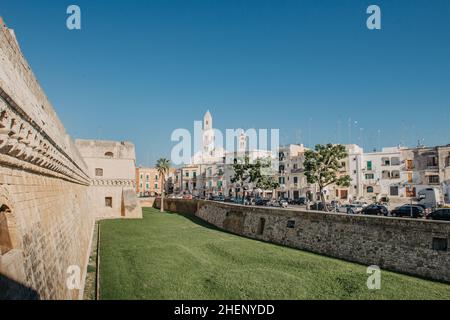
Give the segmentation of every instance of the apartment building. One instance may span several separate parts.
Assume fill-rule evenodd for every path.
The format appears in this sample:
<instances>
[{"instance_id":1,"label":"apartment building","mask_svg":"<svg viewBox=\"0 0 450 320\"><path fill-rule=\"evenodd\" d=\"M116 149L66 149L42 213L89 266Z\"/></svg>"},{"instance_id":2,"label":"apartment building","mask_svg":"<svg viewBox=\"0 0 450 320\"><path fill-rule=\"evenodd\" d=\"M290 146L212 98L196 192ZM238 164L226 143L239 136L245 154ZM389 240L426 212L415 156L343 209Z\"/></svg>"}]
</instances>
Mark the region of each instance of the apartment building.
<instances>
[{"instance_id":1,"label":"apartment building","mask_svg":"<svg viewBox=\"0 0 450 320\"><path fill-rule=\"evenodd\" d=\"M137 167L136 170L136 191L139 197L146 197L155 196L161 194L162 190L162 178L159 174L157 168L145 167Z\"/></svg>"},{"instance_id":2,"label":"apartment building","mask_svg":"<svg viewBox=\"0 0 450 320\"><path fill-rule=\"evenodd\" d=\"M187 165L181 169L181 176L180 181L181 189L181 193L186 194L198 196L201 188L199 183L201 182L200 176L201 170L201 165Z\"/></svg>"},{"instance_id":3,"label":"apartment building","mask_svg":"<svg viewBox=\"0 0 450 320\"><path fill-rule=\"evenodd\" d=\"M159 173L157 168L151 167L136 167L136 192L138 196L143 197L151 197L161 195L163 186L163 182L162 177ZM176 176L176 169L170 168L168 173L165 178L164 188L166 193L170 193L174 192L174 188L175 186L173 182Z\"/></svg>"},{"instance_id":4,"label":"apartment building","mask_svg":"<svg viewBox=\"0 0 450 320\"><path fill-rule=\"evenodd\" d=\"M439 189L441 196L441 202L450 203L450 192L449 188L450 184L450 145L445 146L427 147L420 147L412 149L407 149L403 151L403 156L405 160L405 164L404 169L407 176L407 180L405 184L411 196L415 196L420 191L427 188L434 188Z\"/></svg>"},{"instance_id":5,"label":"apartment building","mask_svg":"<svg viewBox=\"0 0 450 320\"><path fill-rule=\"evenodd\" d=\"M279 187L276 191L276 195L278 198L297 199L302 196L306 196L308 191L315 192L316 190L309 185L304 174L304 168L303 164L305 151L308 150L303 144L289 144L291 145L284 146L279 149L279 154L278 165L279 165L277 178L279 182Z\"/></svg>"}]
</instances>

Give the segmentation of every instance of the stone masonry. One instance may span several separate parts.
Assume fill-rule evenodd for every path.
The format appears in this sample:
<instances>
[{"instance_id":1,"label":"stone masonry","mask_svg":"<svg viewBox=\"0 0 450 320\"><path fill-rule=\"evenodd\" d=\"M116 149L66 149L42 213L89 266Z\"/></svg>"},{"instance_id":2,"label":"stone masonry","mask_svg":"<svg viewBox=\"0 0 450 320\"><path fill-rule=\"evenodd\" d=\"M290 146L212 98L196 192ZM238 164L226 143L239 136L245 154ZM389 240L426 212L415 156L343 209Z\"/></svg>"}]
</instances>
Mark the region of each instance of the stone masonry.
<instances>
[{"instance_id":1,"label":"stone masonry","mask_svg":"<svg viewBox=\"0 0 450 320\"><path fill-rule=\"evenodd\" d=\"M366 265L376 265L383 269L394 271L440 281L450 282L450 252L449 248L450 230L450 223L446 222L353 215L296 210L292 210L244 206L206 201L166 199L166 208L170 211L194 215L213 225L236 234L248 237L304 250ZM161 200L156 200L156 205L158 208Z\"/></svg>"},{"instance_id":2,"label":"stone masonry","mask_svg":"<svg viewBox=\"0 0 450 320\"><path fill-rule=\"evenodd\" d=\"M66 131L24 57L21 51L13 30L7 28L0 17L0 299L78 299L82 297L85 276L95 219L102 216L96 212L92 199L93 176L75 144ZM127 190L123 190L121 204L125 214L130 211L138 218L140 208L135 198ZM76 288L67 287L68 269L78 267L80 272ZM134 185L132 180L126 182L132 190ZM131 171L131 178L134 174L134 166Z\"/></svg>"}]
</instances>

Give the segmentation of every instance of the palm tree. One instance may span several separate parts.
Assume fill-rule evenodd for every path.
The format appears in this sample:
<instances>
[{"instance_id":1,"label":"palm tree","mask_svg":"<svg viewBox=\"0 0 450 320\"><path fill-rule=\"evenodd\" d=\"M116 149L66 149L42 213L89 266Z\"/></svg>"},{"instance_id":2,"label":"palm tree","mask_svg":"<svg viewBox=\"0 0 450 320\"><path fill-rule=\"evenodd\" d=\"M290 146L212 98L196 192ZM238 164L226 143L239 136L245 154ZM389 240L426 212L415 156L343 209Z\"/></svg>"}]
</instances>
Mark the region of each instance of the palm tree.
<instances>
[{"instance_id":1,"label":"palm tree","mask_svg":"<svg viewBox=\"0 0 450 320\"><path fill-rule=\"evenodd\" d=\"M158 171L158 172L162 179L162 184L161 189L162 187L161 198L161 212L164 212L164 206L165 186L165 178L168 173L169 173L170 165L170 161L165 158L161 158L157 160L156 167Z\"/></svg>"}]
</instances>

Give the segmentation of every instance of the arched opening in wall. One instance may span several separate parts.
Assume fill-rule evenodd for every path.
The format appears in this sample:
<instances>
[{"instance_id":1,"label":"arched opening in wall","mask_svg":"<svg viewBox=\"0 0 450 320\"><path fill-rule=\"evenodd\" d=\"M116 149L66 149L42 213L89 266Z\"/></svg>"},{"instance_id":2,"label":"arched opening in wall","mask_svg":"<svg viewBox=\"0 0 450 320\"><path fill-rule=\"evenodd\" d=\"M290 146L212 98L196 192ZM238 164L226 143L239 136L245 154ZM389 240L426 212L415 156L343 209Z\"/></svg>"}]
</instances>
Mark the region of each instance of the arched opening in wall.
<instances>
[{"instance_id":1,"label":"arched opening in wall","mask_svg":"<svg viewBox=\"0 0 450 320\"><path fill-rule=\"evenodd\" d=\"M0 255L4 255L13 249L13 247L9 230L8 225L7 217L11 212L11 211L9 207L5 205L1 205L0 210Z\"/></svg>"},{"instance_id":2,"label":"arched opening in wall","mask_svg":"<svg viewBox=\"0 0 450 320\"><path fill-rule=\"evenodd\" d=\"M113 158L114 156L115 155L111 152L106 152L105 155L105 157L109 158Z\"/></svg>"}]
</instances>

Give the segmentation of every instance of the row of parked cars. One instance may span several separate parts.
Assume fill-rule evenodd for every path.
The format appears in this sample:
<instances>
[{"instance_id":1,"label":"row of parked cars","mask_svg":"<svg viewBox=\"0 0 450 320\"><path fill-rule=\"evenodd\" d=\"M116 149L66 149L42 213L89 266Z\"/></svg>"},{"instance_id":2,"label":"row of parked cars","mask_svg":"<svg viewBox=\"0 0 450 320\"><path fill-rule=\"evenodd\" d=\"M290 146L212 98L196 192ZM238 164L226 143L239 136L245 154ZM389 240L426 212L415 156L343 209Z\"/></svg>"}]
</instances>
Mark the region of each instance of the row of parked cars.
<instances>
[{"instance_id":1,"label":"row of parked cars","mask_svg":"<svg viewBox=\"0 0 450 320\"><path fill-rule=\"evenodd\" d=\"M421 204L406 204L390 211L385 203L378 203L368 204L364 202L356 201L351 204L345 204L341 205L335 201L326 204L328 212L333 212L351 214L376 215L381 216L401 217L412 218L422 218L434 220L450 221L450 208L441 208L433 209ZM213 201L244 204L249 205L284 208L297 205L306 206L311 210L324 211L323 202L309 203L307 199L303 197L294 200L282 199L277 200L260 198L254 198L248 197L244 199L231 197L226 197L221 195L201 199ZM191 196L180 196L180 198L186 199L201 198Z\"/></svg>"},{"instance_id":2,"label":"row of parked cars","mask_svg":"<svg viewBox=\"0 0 450 320\"><path fill-rule=\"evenodd\" d=\"M363 205L359 204L346 204L339 207L336 211L341 213L356 214L374 215L387 216L397 217L420 218L424 218L434 220L450 221L450 209L446 208L436 208L438 209L427 208L426 206L418 204L406 204L389 211L386 205L380 204Z\"/></svg>"}]
</instances>

